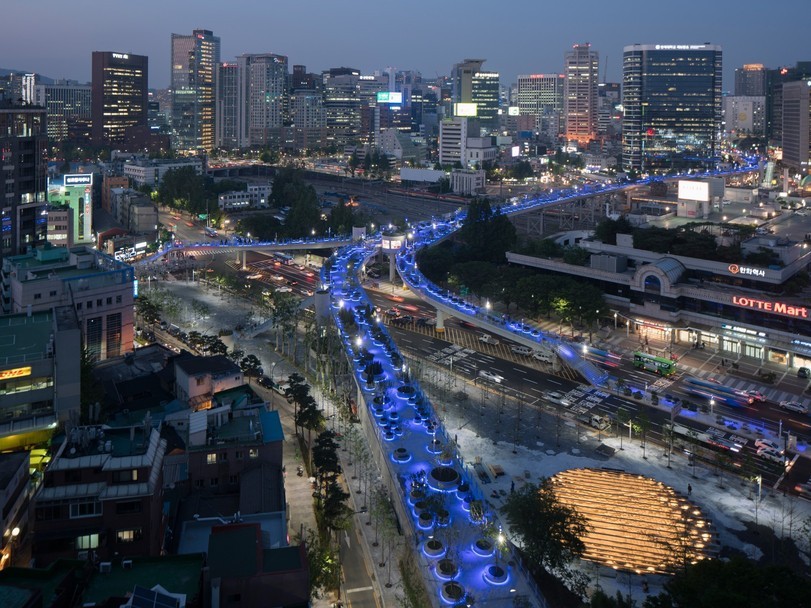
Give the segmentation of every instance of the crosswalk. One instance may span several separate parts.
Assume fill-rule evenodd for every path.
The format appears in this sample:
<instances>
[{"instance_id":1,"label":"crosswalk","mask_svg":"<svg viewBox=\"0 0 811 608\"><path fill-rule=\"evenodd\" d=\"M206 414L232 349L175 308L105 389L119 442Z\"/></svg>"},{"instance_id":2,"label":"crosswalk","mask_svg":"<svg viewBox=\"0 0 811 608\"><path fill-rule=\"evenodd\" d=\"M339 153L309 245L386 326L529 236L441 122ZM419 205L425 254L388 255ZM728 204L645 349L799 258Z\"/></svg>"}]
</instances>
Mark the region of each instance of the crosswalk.
<instances>
[{"instance_id":1,"label":"crosswalk","mask_svg":"<svg viewBox=\"0 0 811 608\"><path fill-rule=\"evenodd\" d=\"M745 391L756 390L761 392L771 401L778 402L786 400L797 400L796 394L758 384L746 379L728 375L724 375L719 377L718 373L712 370L701 370L688 365L679 364L679 370L688 375L705 380L712 378L721 382L726 387L734 390Z\"/></svg>"}]
</instances>

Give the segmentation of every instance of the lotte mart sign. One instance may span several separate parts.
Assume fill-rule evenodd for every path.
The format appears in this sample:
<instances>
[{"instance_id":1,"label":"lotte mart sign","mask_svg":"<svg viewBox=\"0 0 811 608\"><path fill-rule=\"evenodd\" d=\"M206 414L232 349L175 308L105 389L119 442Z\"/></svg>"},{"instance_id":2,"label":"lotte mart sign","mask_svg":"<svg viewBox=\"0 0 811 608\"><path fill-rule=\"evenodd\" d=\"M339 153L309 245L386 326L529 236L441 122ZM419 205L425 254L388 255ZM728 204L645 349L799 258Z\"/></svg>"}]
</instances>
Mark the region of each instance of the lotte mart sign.
<instances>
[{"instance_id":1,"label":"lotte mart sign","mask_svg":"<svg viewBox=\"0 0 811 608\"><path fill-rule=\"evenodd\" d=\"M774 313L797 318L808 318L808 309L805 307L794 306L779 302L767 301L754 298L738 296L733 296L732 303L738 306Z\"/></svg>"}]
</instances>

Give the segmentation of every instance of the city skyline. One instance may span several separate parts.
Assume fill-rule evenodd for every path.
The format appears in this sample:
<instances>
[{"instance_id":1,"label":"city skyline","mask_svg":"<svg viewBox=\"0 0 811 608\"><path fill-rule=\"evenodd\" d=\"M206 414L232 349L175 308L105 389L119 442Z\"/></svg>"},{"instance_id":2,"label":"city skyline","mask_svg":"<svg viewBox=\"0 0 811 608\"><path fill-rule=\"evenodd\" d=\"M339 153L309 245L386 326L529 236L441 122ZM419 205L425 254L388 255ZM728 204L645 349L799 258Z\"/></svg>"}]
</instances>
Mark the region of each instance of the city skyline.
<instances>
[{"instance_id":1,"label":"city skyline","mask_svg":"<svg viewBox=\"0 0 811 608\"><path fill-rule=\"evenodd\" d=\"M752 11L741 11L742 5L724 0L716 3L682 2L680 12L657 10L638 0L623 3L623 10L606 10L605 5L589 0L583 5L542 5L522 1L494 16L491 10L478 10L479 0L460 5L411 4L408 12L400 5L376 5L373 10L358 0L337 4L312 1L285 7L283 17L276 19L273 5L247 0L225 14L219 2L194 3L194 15L185 7L148 0L137 5L101 4L92 0L79 0L76 10L64 14L55 0L43 0L35 13L24 0L10 0L4 14L13 25L0 42L0 68L31 71L50 77L90 81L91 51L116 51L145 55L150 59L150 88L169 87L171 33L185 34L197 28L212 30L222 41L222 61L228 61L243 53L276 53L288 56L291 64L302 64L315 73L337 66L352 66L366 73L392 66L400 70L417 70L427 79L449 74L453 65L466 57L485 57L487 70L500 72L502 85L515 82L518 74L562 72L564 54L573 44L589 42L600 55L600 81L620 82L623 45L634 44L696 44L708 42L722 46L724 53L724 90L732 91L734 69L746 63L762 63L771 68L806 61L802 21L790 18L793 13L801 14L805 4L797 0L784 1L780 10L753 17ZM594 26L579 23L583 13L594 13ZM779 45L762 33L781 31ZM43 43L31 45L32 32L39 32ZM57 48L46 43L57 40Z\"/></svg>"}]
</instances>

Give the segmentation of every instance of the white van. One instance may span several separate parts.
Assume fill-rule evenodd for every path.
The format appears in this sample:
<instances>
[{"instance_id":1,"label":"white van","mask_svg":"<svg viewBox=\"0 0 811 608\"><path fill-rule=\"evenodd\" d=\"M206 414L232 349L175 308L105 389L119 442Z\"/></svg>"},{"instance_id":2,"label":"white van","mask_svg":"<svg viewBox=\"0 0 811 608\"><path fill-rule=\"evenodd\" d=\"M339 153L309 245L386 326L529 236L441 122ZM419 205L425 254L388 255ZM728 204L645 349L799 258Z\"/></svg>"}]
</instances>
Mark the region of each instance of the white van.
<instances>
[{"instance_id":1,"label":"white van","mask_svg":"<svg viewBox=\"0 0 811 608\"><path fill-rule=\"evenodd\" d=\"M550 365L554 363L554 354L548 351L542 351L535 351L532 355L534 359L540 362Z\"/></svg>"},{"instance_id":2,"label":"white van","mask_svg":"<svg viewBox=\"0 0 811 608\"><path fill-rule=\"evenodd\" d=\"M521 345L515 345L511 347L512 352L518 355L525 356L529 356L533 354L533 350L527 346Z\"/></svg>"},{"instance_id":3,"label":"white van","mask_svg":"<svg viewBox=\"0 0 811 608\"><path fill-rule=\"evenodd\" d=\"M499 345L500 341L496 338L491 335L487 334L481 334L479 337L479 341L487 344L494 345Z\"/></svg>"}]
</instances>

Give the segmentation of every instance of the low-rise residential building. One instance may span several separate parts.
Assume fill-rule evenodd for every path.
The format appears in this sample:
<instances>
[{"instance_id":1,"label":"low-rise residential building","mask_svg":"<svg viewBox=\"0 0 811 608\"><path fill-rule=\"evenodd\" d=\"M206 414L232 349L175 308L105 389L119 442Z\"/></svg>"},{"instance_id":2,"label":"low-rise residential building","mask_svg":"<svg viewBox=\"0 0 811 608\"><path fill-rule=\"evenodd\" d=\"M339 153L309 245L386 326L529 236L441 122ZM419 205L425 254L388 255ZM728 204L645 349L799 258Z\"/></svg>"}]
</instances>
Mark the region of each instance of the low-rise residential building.
<instances>
[{"instance_id":1,"label":"low-rise residential building","mask_svg":"<svg viewBox=\"0 0 811 608\"><path fill-rule=\"evenodd\" d=\"M121 188L115 188L110 191L111 207L111 214L128 233L143 235L145 240L154 241L157 237L158 213L156 206L149 197L136 190Z\"/></svg>"},{"instance_id":2,"label":"low-rise residential building","mask_svg":"<svg viewBox=\"0 0 811 608\"><path fill-rule=\"evenodd\" d=\"M253 208L267 208L269 199L272 189L272 184L249 184L246 190L242 191L231 191L218 195L218 205L220 209L225 211L246 209Z\"/></svg>"},{"instance_id":3,"label":"low-rise residential building","mask_svg":"<svg viewBox=\"0 0 811 608\"><path fill-rule=\"evenodd\" d=\"M159 555L163 544L165 522L162 512L162 468L166 444L147 417L145 424L125 429L108 429L98 426L72 428L46 470L43 482L33 498L33 557L37 565L46 565L59 558L90 559L98 563L110 562L115 558Z\"/></svg>"},{"instance_id":4,"label":"low-rise residential building","mask_svg":"<svg viewBox=\"0 0 811 608\"><path fill-rule=\"evenodd\" d=\"M451 173L451 188L454 193L466 195L473 195L484 191L486 184L486 174L484 170L453 170Z\"/></svg>"},{"instance_id":5,"label":"low-rise residential building","mask_svg":"<svg viewBox=\"0 0 811 608\"><path fill-rule=\"evenodd\" d=\"M174 359L175 394L178 399L188 403L193 410L210 409L212 402L212 398L215 393L241 386L243 382L242 370L232 361L223 355L218 355L211 357L196 356L189 353L185 353Z\"/></svg>"}]
</instances>

